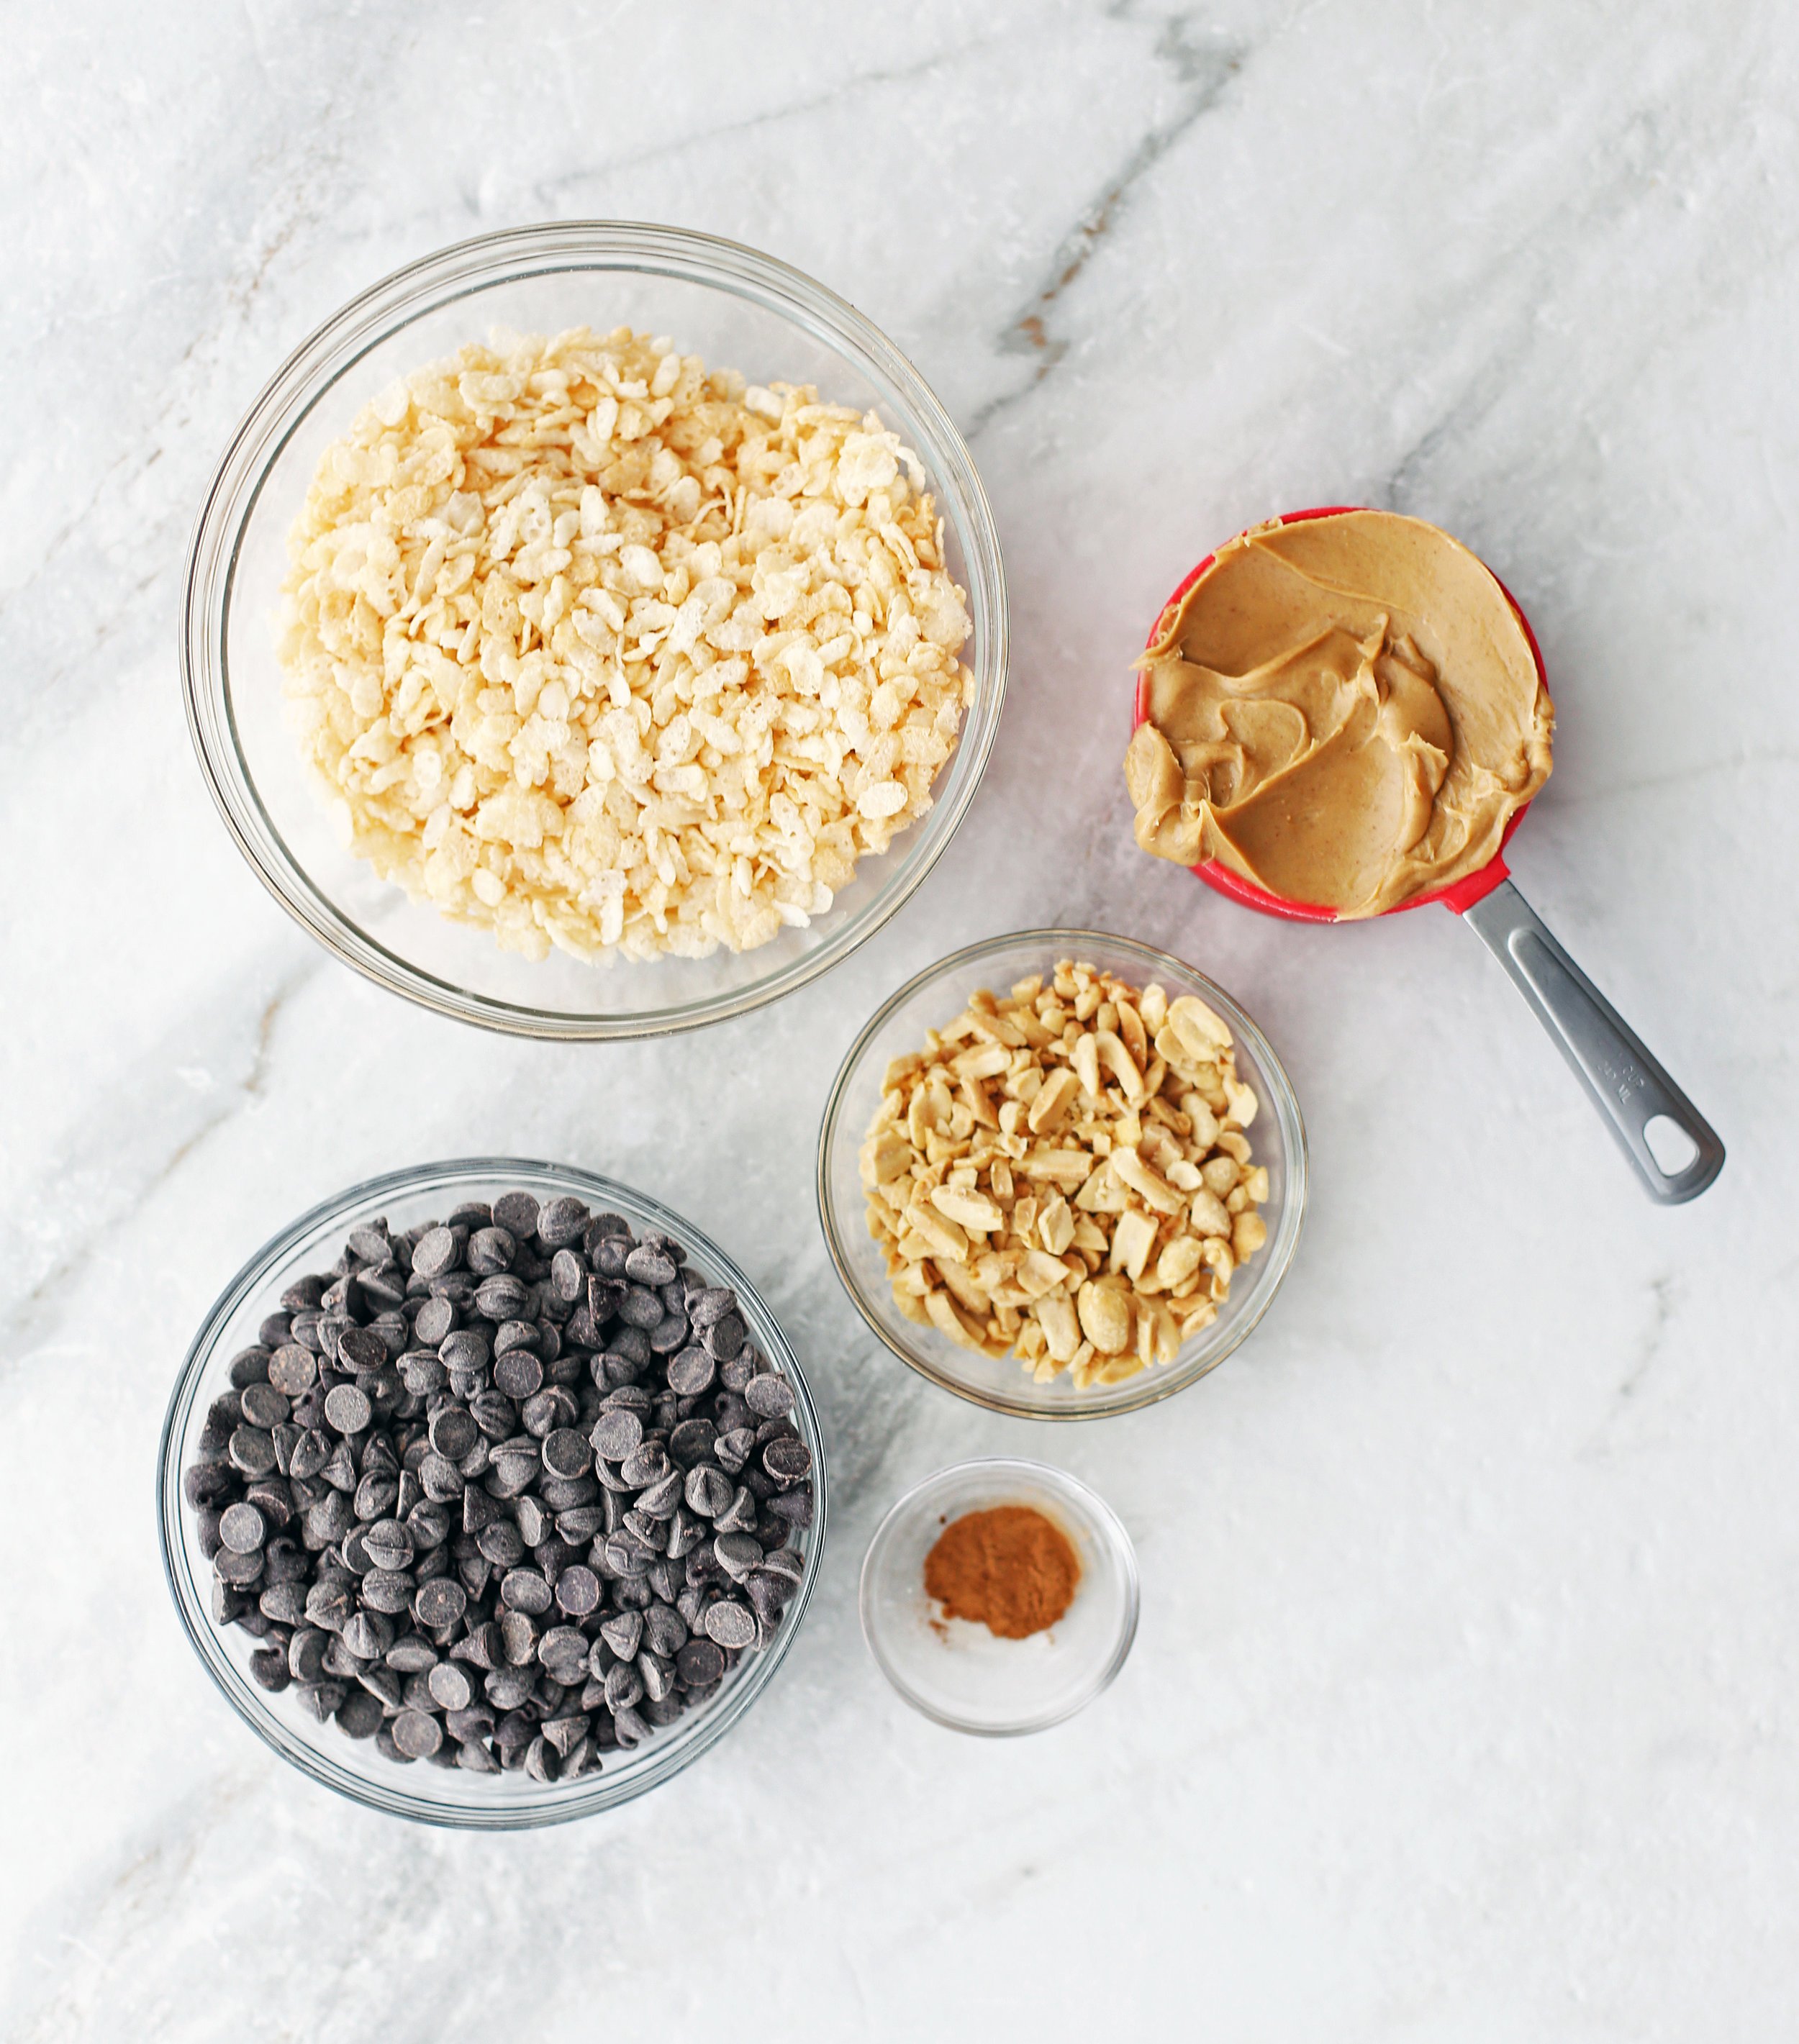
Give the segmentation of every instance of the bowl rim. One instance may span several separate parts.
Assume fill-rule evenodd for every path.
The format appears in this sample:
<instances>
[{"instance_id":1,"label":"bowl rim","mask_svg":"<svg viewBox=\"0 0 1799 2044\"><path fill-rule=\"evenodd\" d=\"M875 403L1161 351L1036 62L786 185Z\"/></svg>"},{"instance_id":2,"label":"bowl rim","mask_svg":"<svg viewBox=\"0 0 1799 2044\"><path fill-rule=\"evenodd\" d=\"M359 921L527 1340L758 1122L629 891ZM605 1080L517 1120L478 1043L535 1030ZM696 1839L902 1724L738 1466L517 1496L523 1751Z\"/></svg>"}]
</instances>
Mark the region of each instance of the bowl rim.
<instances>
[{"instance_id":1,"label":"bowl rim","mask_svg":"<svg viewBox=\"0 0 1799 2044\"><path fill-rule=\"evenodd\" d=\"M1065 1722L1091 1704L1115 1680L1132 1650L1140 1617L1141 1584L1135 1544L1116 1512L1092 1486L1066 1470L1032 1458L1014 1456L974 1457L939 1469L909 1487L882 1516L866 1549L858 1580L858 1615L867 1648L895 1693L921 1715L946 1728L976 1737L1005 1738L1031 1735ZM1109 1655L1090 1687L1067 1706L1009 1723L982 1726L933 1708L904 1682L882 1652L871 1620L871 1573L876 1554L907 1511L950 1479L978 1471L1021 1473L1031 1480L1074 1493L1120 1562L1125 1589L1121 1629Z\"/></svg>"},{"instance_id":2,"label":"bowl rim","mask_svg":"<svg viewBox=\"0 0 1799 2044\"><path fill-rule=\"evenodd\" d=\"M156 1510L163 1576L188 1642L231 1708L269 1747L309 1779L365 1808L445 1828L495 1831L537 1828L620 1807L671 1779L720 1741L746 1713L772 1679L797 1639L815 1590L828 1529L828 1473L823 1429L804 1373L775 1316L740 1268L703 1232L649 1193L577 1166L528 1158L474 1156L427 1162L379 1174L317 1203L254 1251L223 1289L202 1318L175 1377L158 1441ZM813 1522L808 1530L805 1573L774 1641L696 1717L659 1765L652 1739L647 1765L617 1792L621 1777L596 1773L559 1793L555 1784L530 1800L490 1807L437 1802L403 1785L413 1776L397 1767L394 1787L366 1781L280 1720L226 1651L187 1559L186 1510L181 1492L183 1439L206 1377L216 1367L231 1323L315 1230L371 1201L422 1191L517 1181L521 1174L557 1182L586 1197L615 1202L636 1222L663 1228L736 1292L755 1339L790 1381L813 1459Z\"/></svg>"},{"instance_id":3,"label":"bowl rim","mask_svg":"<svg viewBox=\"0 0 1799 2044\"><path fill-rule=\"evenodd\" d=\"M887 923L923 882L955 836L979 787L998 732L1009 670L1009 621L1004 565L994 517L966 441L920 371L874 323L836 292L781 259L725 238L652 222L579 219L500 229L450 244L393 271L359 293L302 340L268 379L236 426L206 488L186 548L179 631L179 667L189 735L215 806L251 870L290 915L334 957L377 985L435 1012L505 1034L554 1041L626 1040L671 1034L744 1014L798 990L840 962ZM927 471L932 489L952 500L969 541L965 568L971 613L987 636L976 704L965 715L948 773L967 754L963 786L916 821L910 855L855 914L817 947L765 977L722 994L601 1015L536 1007L472 991L400 956L338 909L291 851L263 804L239 743L229 678L227 632L240 556L274 463L321 398L374 348L408 321L505 281L582 270L627 270L704 285L762 306L851 359L889 402L897 394L926 428L939 459ZM616 969L641 970L655 962L620 961Z\"/></svg>"},{"instance_id":4,"label":"bowl rim","mask_svg":"<svg viewBox=\"0 0 1799 2044\"><path fill-rule=\"evenodd\" d=\"M1310 1174L1303 1113L1284 1065L1261 1029L1227 991L1193 965L1141 940L1089 928L1047 928L1014 931L969 944L919 970L882 1002L860 1030L839 1066L822 1117L815 1163L815 1197L826 1247L840 1283L869 1328L891 1352L932 1384L986 1410L1012 1417L1055 1423L1101 1420L1142 1410L1190 1388L1236 1350L1264 1318L1285 1281L1303 1231ZM1285 1195L1246 1309L1228 1321L1214 1322L1220 1337L1211 1349L1201 1345L1199 1366L1155 1366L1126 1381L1126 1395L1109 1404L1047 1407L996 1385L981 1389L958 1381L940 1369L922 1350L898 1339L871 1308L851 1267L831 1197L829 1173L848 1092L873 1039L895 1010L930 985L1015 945L1074 951L1085 944L1126 952L1150 970L1175 974L1205 989L1272 1082L1267 1089L1287 1151Z\"/></svg>"}]
</instances>

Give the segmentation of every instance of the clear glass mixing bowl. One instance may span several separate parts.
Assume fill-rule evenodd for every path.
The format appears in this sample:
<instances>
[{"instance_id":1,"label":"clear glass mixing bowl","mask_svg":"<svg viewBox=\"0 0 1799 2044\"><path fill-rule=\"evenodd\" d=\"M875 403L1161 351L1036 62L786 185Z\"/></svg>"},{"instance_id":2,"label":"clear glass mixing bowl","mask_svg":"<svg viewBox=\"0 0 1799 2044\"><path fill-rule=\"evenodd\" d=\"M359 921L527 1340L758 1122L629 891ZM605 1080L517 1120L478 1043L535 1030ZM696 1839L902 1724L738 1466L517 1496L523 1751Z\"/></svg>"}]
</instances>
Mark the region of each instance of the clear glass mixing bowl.
<instances>
[{"instance_id":1,"label":"clear glass mixing bowl","mask_svg":"<svg viewBox=\"0 0 1799 2044\"><path fill-rule=\"evenodd\" d=\"M1185 962L1132 939L1093 931L1045 929L1016 933L976 943L927 968L898 990L872 1016L844 1058L826 1106L817 1156L817 1195L826 1243L842 1283L872 1330L896 1354L935 1383L990 1409L1029 1419L1085 1419L1128 1412L1183 1390L1232 1354L1263 1318L1286 1275L1301 1233L1306 1193L1306 1143L1297 1097L1281 1062L1263 1033L1222 989ZM1067 1374L1039 1385L1012 1358L994 1360L961 1347L933 1327L920 1327L898 1312L878 1247L869 1235L857 1153L880 1102L882 1077L891 1058L921 1048L926 1029L949 1024L974 991L984 988L1001 993L1028 974L1049 974L1063 959L1088 962L1140 987L1156 980L1171 996L1197 995L1228 1022L1235 1038L1239 1076L1256 1092L1260 1110L1249 1132L1255 1161L1268 1168L1270 1197L1260 1210L1270 1231L1267 1244L1238 1274L1213 1324L1182 1345L1174 1358L1117 1384L1076 1390Z\"/></svg>"},{"instance_id":2,"label":"clear glass mixing bowl","mask_svg":"<svg viewBox=\"0 0 1799 2044\"><path fill-rule=\"evenodd\" d=\"M314 1208L258 1251L221 1294L194 1340L174 1390L160 1441L157 1520L165 1572L180 1619L198 1654L231 1706L271 1748L315 1781L372 1808L425 1822L477 1830L520 1829L555 1823L616 1806L671 1778L731 1730L768 1684L795 1639L813 1593L826 1530L825 1450L808 1386L778 1324L740 1270L702 1234L654 1199L595 1174L548 1163L483 1158L416 1166L369 1180ZM292 1689L273 1696L256 1684L248 1665L257 1642L236 1627L220 1628L208 1608L212 1572L180 1488L213 1398L228 1389L230 1358L256 1340L256 1329L285 1287L303 1273L329 1268L352 1228L381 1215L397 1230L517 1186L548 1200L566 1194L625 1216L636 1232L652 1228L682 1243L694 1266L714 1282L733 1286L755 1344L794 1388L793 1420L813 1456L814 1521L796 1540L806 1570L771 1646L741 1660L713 1697L631 1751L609 1750L602 1770L566 1784L540 1785L521 1771L487 1776L418 1763L406 1767L382 1757L371 1741L353 1741L334 1723L317 1723L304 1713Z\"/></svg>"},{"instance_id":3,"label":"clear glass mixing bowl","mask_svg":"<svg viewBox=\"0 0 1799 2044\"><path fill-rule=\"evenodd\" d=\"M209 490L190 548L180 657L189 723L202 764L224 820L254 870L292 915L334 955L379 983L440 1012L515 1034L552 1039L598 1039L663 1034L743 1013L794 990L838 962L882 924L917 888L948 844L977 789L998 726L1006 670L1007 625L1002 566L992 517L965 442L917 371L868 319L820 284L764 254L713 237L655 225L579 221L504 232L458 244L394 274L345 306L298 348L263 390L235 436ZM452 922L386 882L341 843L286 723L273 627L287 563L286 537L324 448L392 380L500 327L553 333L585 322L602 333L622 324L654 332L752 380L814 382L825 400L875 410L920 459L943 523L946 566L966 594L973 632L961 655L976 681L956 751L939 775L932 809L879 857L865 858L828 913L748 953L594 966L556 951L541 962L500 951L489 931Z\"/></svg>"}]
</instances>

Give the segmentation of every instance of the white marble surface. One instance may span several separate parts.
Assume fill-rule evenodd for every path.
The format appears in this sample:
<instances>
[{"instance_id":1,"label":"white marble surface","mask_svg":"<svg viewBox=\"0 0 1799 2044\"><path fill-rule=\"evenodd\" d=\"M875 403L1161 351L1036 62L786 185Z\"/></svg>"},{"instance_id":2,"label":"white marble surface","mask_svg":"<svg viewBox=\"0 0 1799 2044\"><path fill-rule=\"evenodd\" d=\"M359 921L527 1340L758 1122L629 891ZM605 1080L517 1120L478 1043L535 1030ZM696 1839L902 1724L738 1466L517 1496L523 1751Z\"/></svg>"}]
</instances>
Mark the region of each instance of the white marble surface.
<instances>
[{"instance_id":1,"label":"white marble surface","mask_svg":"<svg viewBox=\"0 0 1799 2044\"><path fill-rule=\"evenodd\" d=\"M0 88L2 724L0 1361L4 2034L40 2040L588 2035L1044 2039L1147 2034L1251 2039L1762 2039L1793 2033L1799 1880L1799 1393L1794 1379L1799 709L1791 674L1799 494L1799 17L1771 0L1621 5L1364 0L910 6L114 5L68 0L8 15ZM228 843L191 759L175 681L178 574L198 493L235 420L286 349L344 298L404 259L492 225L577 215L661 218L759 244L844 290L900 340L971 435L1007 548L1017 658L997 756L960 837L909 910L824 983L757 1018L671 1044L564 1051L487 1038L407 1009L325 959L266 897ZM820 1599L786 1669L736 1739L615 1819L506 1841L428 1833L344 1806L283 1768L229 1716L176 1629L155 1558L151 1486L157 1426L188 1332L225 1277L300 1206L397 1162L507 1147L605 1168L667 1197L734 1250L782 1315L826 1408L838 1507ZM985 1418L911 1379L865 1337L827 1267L810 1202L811 1145L830 1073L860 1020L901 975L959 941L1028 920L1086 918L1182 949L1236 991L1284 1051L1309 1117L1315 1202L1292 1279L1251 1345L1175 1404L1121 1424L1054 1432ZM1492 961L1444 914L1312 933L1241 913L1131 851L1118 769L1125 665L1166 590L1208 544L1278 507L1351 499L1432 517L1490 558L1536 621L1563 715L1556 774L1515 851L1524 891L1716 1120L1732 1151L1719 1186L1688 1209L1651 1208ZM1146 1604L1136 1655L1098 1707L1047 1736L995 1746L934 1730L886 1692L857 1634L855 1571L884 1504L932 1466L994 1448L1046 1454L1096 1483L1140 1543Z\"/></svg>"}]
</instances>

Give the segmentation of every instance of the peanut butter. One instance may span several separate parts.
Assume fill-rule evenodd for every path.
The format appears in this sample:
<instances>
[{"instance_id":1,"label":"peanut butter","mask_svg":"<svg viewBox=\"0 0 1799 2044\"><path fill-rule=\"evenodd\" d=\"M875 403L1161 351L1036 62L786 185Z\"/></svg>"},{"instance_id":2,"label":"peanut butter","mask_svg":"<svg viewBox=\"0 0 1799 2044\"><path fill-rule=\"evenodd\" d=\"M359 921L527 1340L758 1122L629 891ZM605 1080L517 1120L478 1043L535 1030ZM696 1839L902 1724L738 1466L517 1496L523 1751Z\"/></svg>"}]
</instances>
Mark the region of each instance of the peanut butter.
<instances>
[{"instance_id":1,"label":"peanut butter","mask_svg":"<svg viewBox=\"0 0 1799 2044\"><path fill-rule=\"evenodd\" d=\"M1280 897L1354 918L1374 914L1474 873L1497 851L1507 821L1541 786L1550 772L1553 711L1521 623L1493 576L1470 551L1428 523L1392 513L1354 511L1254 530L1229 542L1171 612L1139 665L1147 671L1147 712L1124 759L1138 843L1147 851L1189 866L1213 859Z\"/></svg>"}]
</instances>

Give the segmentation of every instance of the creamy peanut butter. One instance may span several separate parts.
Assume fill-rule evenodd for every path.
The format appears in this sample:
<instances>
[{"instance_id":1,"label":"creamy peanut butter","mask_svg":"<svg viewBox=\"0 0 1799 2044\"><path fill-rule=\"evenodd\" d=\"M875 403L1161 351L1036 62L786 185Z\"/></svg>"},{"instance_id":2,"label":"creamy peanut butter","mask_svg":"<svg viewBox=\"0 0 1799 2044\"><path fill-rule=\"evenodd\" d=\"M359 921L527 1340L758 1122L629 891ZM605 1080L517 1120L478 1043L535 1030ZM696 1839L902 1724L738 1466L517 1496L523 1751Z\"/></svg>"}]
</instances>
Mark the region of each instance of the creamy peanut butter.
<instances>
[{"instance_id":1,"label":"creamy peanut butter","mask_svg":"<svg viewBox=\"0 0 1799 2044\"><path fill-rule=\"evenodd\" d=\"M1229 542L1172 612L1145 656L1147 714L1124 760L1138 843L1147 851L1189 866L1214 859L1285 899L1364 917L1473 874L1497 851L1506 824L1548 777L1554 713L1522 625L1491 572L1454 538L1421 521L1382 512L1352 511L1253 531Z\"/></svg>"}]
</instances>

